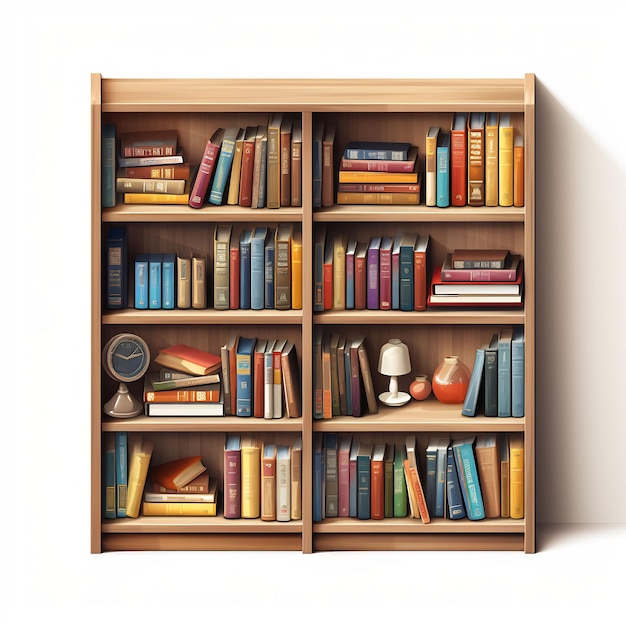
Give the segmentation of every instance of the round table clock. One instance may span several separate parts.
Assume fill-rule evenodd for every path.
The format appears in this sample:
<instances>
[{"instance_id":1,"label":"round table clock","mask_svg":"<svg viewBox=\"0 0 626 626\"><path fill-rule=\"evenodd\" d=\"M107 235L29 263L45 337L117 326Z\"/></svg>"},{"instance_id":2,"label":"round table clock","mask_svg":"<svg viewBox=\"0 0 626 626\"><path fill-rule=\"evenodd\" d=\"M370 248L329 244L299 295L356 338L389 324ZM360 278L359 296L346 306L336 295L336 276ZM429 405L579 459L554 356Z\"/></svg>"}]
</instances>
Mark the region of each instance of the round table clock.
<instances>
[{"instance_id":1,"label":"round table clock","mask_svg":"<svg viewBox=\"0 0 626 626\"><path fill-rule=\"evenodd\" d=\"M104 406L104 412L113 417L122 418L134 417L143 412L143 404L135 399L130 393L127 384L137 380L146 374L150 364L150 351L146 342L137 335L129 333L120 333L111 338L106 344L103 350L102 359L103 366L107 374L113 379L119 382L118 390L111 399Z\"/></svg>"}]
</instances>

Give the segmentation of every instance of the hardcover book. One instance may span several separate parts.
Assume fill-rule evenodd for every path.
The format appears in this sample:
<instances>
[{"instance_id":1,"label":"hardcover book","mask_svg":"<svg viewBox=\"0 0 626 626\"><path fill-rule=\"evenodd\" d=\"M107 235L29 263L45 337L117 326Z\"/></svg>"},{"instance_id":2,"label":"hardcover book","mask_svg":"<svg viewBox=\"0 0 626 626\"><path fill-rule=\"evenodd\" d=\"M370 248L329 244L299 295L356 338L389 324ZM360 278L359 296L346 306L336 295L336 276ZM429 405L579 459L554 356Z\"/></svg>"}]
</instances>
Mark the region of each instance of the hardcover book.
<instances>
[{"instance_id":1,"label":"hardcover book","mask_svg":"<svg viewBox=\"0 0 626 626\"><path fill-rule=\"evenodd\" d=\"M370 240L367 252L367 309L376 310L380 309L380 267L379 263L380 259L380 246L383 238L379 236L373 236Z\"/></svg>"},{"instance_id":2,"label":"hardcover book","mask_svg":"<svg viewBox=\"0 0 626 626\"><path fill-rule=\"evenodd\" d=\"M411 193L379 192L355 192L337 191L337 204L353 205L354 204L395 205L416 205L420 203L420 196L419 192Z\"/></svg>"},{"instance_id":3,"label":"hardcover book","mask_svg":"<svg viewBox=\"0 0 626 626\"><path fill-rule=\"evenodd\" d=\"M208 199L210 203L217 205L222 205L231 171L235 153L235 149L238 136L241 129L238 127L227 127L224 132L217 163Z\"/></svg>"},{"instance_id":4,"label":"hardcover book","mask_svg":"<svg viewBox=\"0 0 626 626\"><path fill-rule=\"evenodd\" d=\"M253 387L253 357L256 337L240 337L237 345L236 354L236 376L237 386L236 415L240 417L252 417Z\"/></svg>"},{"instance_id":5,"label":"hardcover book","mask_svg":"<svg viewBox=\"0 0 626 626\"><path fill-rule=\"evenodd\" d=\"M208 472L204 472L203 477L206 483L206 488L204 492L187 492L180 490L174 490L162 488L158 483L153 483L152 490L148 490L148 486L144 492L144 502L165 502L176 503L185 502L208 503L217 503L217 477L208 477Z\"/></svg>"},{"instance_id":6,"label":"hardcover book","mask_svg":"<svg viewBox=\"0 0 626 626\"><path fill-rule=\"evenodd\" d=\"M124 157L118 156L117 161L119 167L136 167L161 166L179 164L184 164L183 152L179 150L176 155L168 156L135 157Z\"/></svg>"},{"instance_id":7,"label":"hardcover book","mask_svg":"<svg viewBox=\"0 0 626 626\"><path fill-rule=\"evenodd\" d=\"M320 208L322 205L322 176L323 154L324 122L316 118L313 129L312 143L313 149L312 159L313 177L313 187L312 191L313 195L313 208Z\"/></svg>"},{"instance_id":8,"label":"hardcover book","mask_svg":"<svg viewBox=\"0 0 626 626\"><path fill-rule=\"evenodd\" d=\"M176 180L147 178L147 179L117 176L116 181L116 191L122 193L144 193L181 194L185 193L186 180Z\"/></svg>"},{"instance_id":9,"label":"hardcover book","mask_svg":"<svg viewBox=\"0 0 626 626\"><path fill-rule=\"evenodd\" d=\"M450 206L450 133L441 131L438 136L436 155L436 187L437 195L436 206L443 208Z\"/></svg>"},{"instance_id":10,"label":"hardcover book","mask_svg":"<svg viewBox=\"0 0 626 626\"><path fill-rule=\"evenodd\" d=\"M510 251L506 249L488 249L484 248L462 249L457 248L452 251L452 267L456 269L504 269L510 261Z\"/></svg>"},{"instance_id":11,"label":"hardcover book","mask_svg":"<svg viewBox=\"0 0 626 626\"><path fill-rule=\"evenodd\" d=\"M333 239L333 278L332 282L333 290L333 295L332 308L336 310L342 310L346 308L346 251L347 239L342 233L336 233Z\"/></svg>"},{"instance_id":12,"label":"hardcover book","mask_svg":"<svg viewBox=\"0 0 626 626\"><path fill-rule=\"evenodd\" d=\"M241 436L238 434L229 434L226 439L224 450L224 482L223 486L224 508L224 518L229 519L237 519L241 517Z\"/></svg>"},{"instance_id":13,"label":"hardcover book","mask_svg":"<svg viewBox=\"0 0 626 626\"><path fill-rule=\"evenodd\" d=\"M103 481L103 500L102 504L103 516L106 519L116 519L116 445L114 433L105 433L103 437L103 447L104 461L102 483Z\"/></svg>"},{"instance_id":14,"label":"hardcover book","mask_svg":"<svg viewBox=\"0 0 626 626\"><path fill-rule=\"evenodd\" d=\"M148 157L171 156L176 155L178 148L178 140L176 130L150 130L146 131L140 131L124 132L120 133L120 156L125 157Z\"/></svg>"},{"instance_id":15,"label":"hardcover book","mask_svg":"<svg viewBox=\"0 0 626 626\"><path fill-rule=\"evenodd\" d=\"M261 515L261 444L256 437L249 435L243 435L241 441L241 517L249 519L259 518Z\"/></svg>"},{"instance_id":16,"label":"hardcover book","mask_svg":"<svg viewBox=\"0 0 626 626\"><path fill-rule=\"evenodd\" d=\"M192 516L196 517L209 516L216 516L217 512L217 502L158 502L144 501L142 507L142 514L146 516Z\"/></svg>"},{"instance_id":17,"label":"hardcover book","mask_svg":"<svg viewBox=\"0 0 626 626\"><path fill-rule=\"evenodd\" d=\"M524 140L523 135L516 133L514 137L513 150L513 206L518 207L524 207L524 173L525 169L524 164Z\"/></svg>"},{"instance_id":18,"label":"hardcover book","mask_svg":"<svg viewBox=\"0 0 626 626\"><path fill-rule=\"evenodd\" d=\"M274 343L272 350L272 378L273 382L272 386L273 396L272 406L274 419L279 419L283 417L283 406L284 402L283 398L284 394L282 372L282 354L287 342L285 338L279 338Z\"/></svg>"},{"instance_id":19,"label":"hardcover book","mask_svg":"<svg viewBox=\"0 0 626 626\"><path fill-rule=\"evenodd\" d=\"M335 433L324 433L324 444L323 451L325 456L324 461L325 499L325 515L327 518L338 517L339 512L338 505L338 435Z\"/></svg>"},{"instance_id":20,"label":"hardcover book","mask_svg":"<svg viewBox=\"0 0 626 626\"><path fill-rule=\"evenodd\" d=\"M468 113L464 112L458 112L453 115L453 120L450 131L450 202L452 206L465 206L467 203L467 133Z\"/></svg>"},{"instance_id":21,"label":"hardcover book","mask_svg":"<svg viewBox=\"0 0 626 626\"><path fill-rule=\"evenodd\" d=\"M135 256L135 290L134 307L137 309L148 309L149 301L149 254L140 253Z\"/></svg>"},{"instance_id":22,"label":"hardcover book","mask_svg":"<svg viewBox=\"0 0 626 626\"><path fill-rule=\"evenodd\" d=\"M393 496L393 513L394 517L406 517L408 513L408 500L407 487L404 470L404 461L406 458L406 448L402 445L395 446L394 465Z\"/></svg>"},{"instance_id":23,"label":"hardcover book","mask_svg":"<svg viewBox=\"0 0 626 626\"><path fill-rule=\"evenodd\" d=\"M277 310L287 310L291 308L292 263L291 257L293 233L294 228L292 223L280 223L277 228L275 238L275 273L274 280L275 286L274 305Z\"/></svg>"},{"instance_id":24,"label":"hardcover book","mask_svg":"<svg viewBox=\"0 0 626 626\"><path fill-rule=\"evenodd\" d=\"M250 245L250 308L254 310L261 310L265 308L265 249L268 233L268 226L256 226L252 234Z\"/></svg>"},{"instance_id":25,"label":"hardcover book","mask_svg":"<svg viewBox=\"0 0 626 626\"><path fill-rule=\"evenodd\" d=\"M521 270L521 256L516 254L511 254L505 268L501 269L461 269L452 267L452 253L447 253L441 268L441 281L446 282L513 282L518 279L518 274Z\"/></svg>"},{"instance_id":26,"label":"hardcover book","mask_svg":"<svg viewBox=\"0 0 626 626\"><path fill-rule=\"evenodd\" d=\"M217 402L167 402L145 403L144 408L146 416L171 417L218 417L224 415L224 408L223 401Z\"/></svg>"},{"instance_id":27,"label":"hardcover book","mask_svg":"<svg viewBox=\"0 0 626 626\"><path fill-rule=\"evenodd\" d=\"M498 344L499 338L498 333L493 333L490 342L485 348L484 385L484 413L486 417L493 417L497 416L498 406Z\"/></svg>"},{"instance_id":28,"label":"hardcover book","mask_svg":"<svg viewBox=\"0 0 626 626\"><path fill-rule=\"evenodd\" d=\"M498 197L500 206L513 206L513 156L514 130L511 124L510 114L504 113L500 115L498 153Z\"/></svg>"},{"instance_id":29,"label":"hardcover book","mask_svg":"<svg viewBox=\"0 0 626 626\"><path fill-rule=\"evenodd\" d=\"M138 433L129 436L129 462L128 485L128 493L126 517L137 518L140 512L142 499L150 462L154 446L152 442L144 438Z\"/></svg>"},{"instance_id":30,"label":"hardcover book","mask_svg":"<svg viewBox=\"0 0 626 626\"><path fill-rule=\"evenodd\" d=\"M420 517L424 523L430 523L430 513L427 506L425 489L422 481L417 454L417 443L415 435L406 435L405 444L407 454L407 458L405 462L405 469L408 470L408 478L411 482L410 485L415 491L417 509Z\"/></svg>"},{"instance_id":31,"label":"hardcover book","mask_svg":"<svg viewBox=\"0 0 626 626\"><path fill-rule=\"evenodd\" d=\"M151 493L163 495L164 494L171 495L200 496L204 497L209 495L209 485L210 477L208 471L205 471L178 489L169 489L152 480Z\"/></svg>"},{"instance_id":32,"label":"hardcover book","mask_svg":"<svg viewBox=\"0 0 626 626\"><path fill-rule=\"evenodd\" d=\"M505 328L500 331L498 346L498 417L511 417L511 386L512 380L511 376L512 372L511 361L511 345L513 333L512 328Z\"/></svg>"},{"instance_id":33,"label":"hardcover book","mask_svg":"<svg viewBox=\"0 0 626 626\"><path fill-rule=\"evenodd\" d=\"M254 165L255 143L257 131L257 126L246 126L242 149L242 157L240 178L239 195L238 201L240 206L251 207L252 199Z\"/></svg>"},{"instance_id":34,"label":"hardcover book","mask_svg":"<svg viewBox=\"0 0 626 626\"><path fill-rule=\"evenodd\" d=\"M476 461L483 499L486 518L496 518L500 517L500 499L501 495L500 476L500 462L499 441L497 435L493 433L481 433L476 437L475 450Z\"/></svg>"},{"instance_id":35,"label":"hardcover book","mask_svg":"<svg viewBox=\"0 0 626 626\"><path fill-rule=\"evenodd\" d=\"M382 443L378 443L374 446L370 464L370 515L371 519L384 519L384 463L385 445Z\"/></svg>"},{"instance_id":36,"label":"hardcover book","mask_svg":"<svg viewBox=\"0 0 626 626\"><path fill-rule=\"evenodd\" d=\"M344 170L338 172L338 183L394 183L417 184L419 181L419 174L417 171L411 172L382 172L366 171Z\"/></svg>"},{"instance_id":37,"label":"hardcover book","mask_svg":"<svg viewBox=\"0 0 626 626\"><path fill-rule=\"evenodd\" d=\"M512 417L523 417L525 412L525 403L524 399L525 389L525 349L524 328L520 326L513 329L511 345L511 413Z\"/></svg>"},{"instance_id":38,"label":"hardcover book","mask_svg":"<svg viewBox=\"0 0 626 626\"><path fill-rule=\"evenodd\" d=\"M340 170L375 171L384 172L412 172L415 170L418 154L418 146L411 146L408 152L407 159L403 160L365 159L348 159L344 157L340 160L339 167Z\"/></svg>"},{"instance_id":39,"label":"hardcover book","mask_svg":"<svg viewBox=\"0 0 626 626\"><path fill-rule=\"evenodd\" d=\"M414 268L415 264L414 253L418 238L417 232L406 231L402 236L399 249L399 298L400 310L406 311L410 311L414 310L415 301L414 278Z\"/></svg>"},{"instance_id":40,"label":"hardcover book","mask_svg":"<svg viewBox=\"0 0 626 626\"><path fill-rule=\"evenodd\" d=\"M302 273L303 253L302 234L300 228L295 227L292 235L291 252L291 309L302 309Z\"/></svg>"},{"instance_id":41,"label":"hardcover book","mask_svg":"<svg viewBox=\"0 0 626 626\"><path fill-rule=\"evenodd\" d=\"M176 255L173 253L163 253L161 272L162 286L162 309L174 309L176 304Z\"/></svg>"},{"instance_id":42,"label":"hardcover book","mask_svg":"<svg viewBox=\"0 0 626 626\"><path fill-rule=\"evenodd\" d=\"M200 403L215 402L220 402L221 398L221 385L217 374L209 375L218 377L217 382L214 382L192 386L176 387L175 383L170 383L171 387L168 389L163 389L159 390L155 389L155 385L159 385L159 375L155 372L148 372L144 377L144 382L143 401L146 403L155 403L196 402Z\"/></svg>"},{"instance_id":43,"label":"hardcover book","mask_svg":"<svg viewBox=\"0 0 626 626\"><path fill-rule=\"evenodd\" d=\"M350 509L350 452L352 445L352 435L341 435L339 439L339 444L337 456L338 492L338 517L349 517Z\"/></svg>"},{"instance_id":44,"label":"hardcover book","mask_svg":"<svg viewBox=\"0 0 626 626\"><path fill-rule=\"evenodd\" d=\"M468 204L472 206L483 206L485 202L485 166L484 162L485 130L485 113L474 112L470 114L468 132Z\"/></svg>"},{"instance_id":45,"label":"hardcover book","mask_svg":"<svg viewBox=\"0 0 626 626\"><path fill-rule=\"evenodd\" d=\"M443 267L438 266L433 270L432 287L432 294L437 295L513 295L520 296L522 293L522 275L521 266L518 266L520 270L517 274L516 279L512 281L497 281L493 280L485 281L444 281L442 277L443 271ZM458 270L461 271L482 271L480 270ZM488 272L501 271L499 270L485 270Z\"/></svg>"},{"instance_id":46,"label":"hardcover book","mask_svg":"<svg viewBox=\"0 0 626 626\"><path fill-rule=\"evenodd\" d=\"M274 228L270 227L268 233L265 243L264 256L264 306L267 310L275 308L275 265L276 261L275 248L275 236L276 232Z\"/></svg>"},{"instance_id":47,"label":"hardcover book","mask_svg":"<svg viewBox=\"0 0 626 626\"><path fill-rule=\"evenodd\" d=\"M385 443L384 464L384 518L390 518L394 517L393 510L393 503L394 499L393 488L394 475L393 474L393 469L395 454L395 444L391 443Z\"/></svg>"},{"instance_id":48,"label":"hardcover book","mask_svg":"<svg viewBox=\"0 0 626 626\"><path fill-rule=\"evenodd\" d=\"M522 433L514 432L516 433L509 433L509 460L510 482L510 517L514 519L524 519L524 491L525 487L524 478L524 439Z\"/></svg>"},{"instance_id":49,"label":"hardcover book","mask_svg":"<svg viewBox=\"0 0 626 626\"><path fill-rule=\"evenodd\" d=\"M323 433L319 432L313 432L313 447L312 451L313 459L312 488L312 516L313 522L319 522L323 520L325 516L325 507L324 478L325 474L324 465Z\"/></svg>"},{"instance_id":50,"label":"hardcover book","mask_svg":"<svg viewBox=\"0 0 626 626\"><path fill-rule=\"evenodd\" d=\"M106 244L106 295L105 306L109 309L122 309L127 307L128 303L128 249L126 229L124 226L114 226L109 229Z\"/></svg>"},{"instance_id":51,"label":"hardcover book","mask_svg":"<svg viewBox=\"0 0 626 626\"><path fill-rule=\"evenodd\" d=\"M117 431L115 434L115 485L116 491L115 495L116 509L116 517L126 517L126 513L128 490L128 434L124 431Z\"/></svg>"},{"instance_id":52,"label":"hardcover book","mask_svg":"<svg viewBox=\"0 0 626 626\"><path fill-rule=\"evenodd\" d=\"M207 291L206 268L206 260L204 257L194 256L191 260L191 308L198 309L206 308L207 304Z\"/></svg>"},{"instance_id":53,"label":"hardcover book","mask_svg":"<svg viewBox=\"0 0 626 626\"><path fill-rule=\"evenodd\" d=\"M392 261L391 257L392 253L393 239L388 236L382 236L379 254L379 306L381 310L391 310L391 297L392 291L391 280L392 269L391 267Z\"/></svg>"},{"instance_id":54,"label":"hardcover book","mask_svg":"<svg viewBox=\"0 0 626 626\"><path fill-rule=\"evenodd\" d=\"M431 126L427 132L425 142L426 146L425 159L425 187L426 185L425 200L426 206L437 206L437 146L438 136L441 129L439 126Z\"/></svg>"},{"instance_id":55,"label":"hardcover book","mask_svg":"<svg viewBox=\"0 0 626 626\"><path fill-rule=\"evenodd\" d=\"M101 204L103 208L107 208L114 207L116 203L116 185L115 181L116 165L116 125L104 123L102 126L101 155Z\"/></svg>"},{"instance_id":56,"label":"hardcover book","mask_svg":"<svg viewBox=\"0 0 626 626\"><path fill-rule=\"evenodd\" d=\"M180 164L127 167L122 167L118 169L118 177L138 179L149 179L172 180L184 181L191 178L198 165L187 162Z\"/></svg>"},{"instance_id":57,"label":"hardcover book","mask_svg":"<svg viewBox=\"0 0 626 626\"><path fill-rule=\"evenodd\" d=\"M302 403L301 384L300 369L296 347L292 340L288 340L281 352L282 380L283 380L285 404L287 417L293 418L302 417Z\"/></svg>"},{"instance_id":58,"label":"hardcover book","mask_svg":"<svg viewBox=\"0 0 626 626\"><path fill-rule=\"evenodd\" d=\"M400 161L407 160L411 144L407 142L362 141L350 141L345 145L343 157L346 159L367 159L390 160L396 160Z\"/></svg>"},{"instance_id":59,"label":"hardcover book","mask_svg":"<svg viewBox=\"0 0 626 626\"><path fill-rule=\"evenodd\" d=\"M277 478L276 455L277 453L276 444L272 442L264 442L261 446L261 517L262 521L272 521L276 520L276 490Z\"/></svg>"},{"instance_id":60,"label":"hardcover book","mask_svg":"<svg viewBox=\"0 0 626 626\"><path fill-rule=\"evenodd\" d=\"M248 310L251 309L251 240L253 231L249 229L244 229L241 234L239 241L239 308Z\"/></svg>"},{"instance_id":61,"label":"hardcover book","mask_svg":"<svg viewBox=\"0 0 626 626\"><path fill-rule=\"evenodd\" d=\"M258 125L256 134L253 165L252 182L252 195L250 208L265 208L267 188L267 171L268 129L266 125Z\"/></svg>"},{"instance_id":62,"label":"hardcover book","mask_svg":"<svg viewBox=\"0 0 626 626\"><path fill-rule=\"evenodd\" d=\"M297 520L302 519L302 437L298 434L291 448L291 497L290 501L291 505L291 520Z\"/></svg>"},{"instance_id":63,"label":"hardcover book","mask_svg":"<svg viewBox=\"0 0 626 626\"><path fill-rule=\"evenodd\" d=\"M191 291L192 277L191 258L177 256L176 263L177 263L176 276L176 308L187 309L191 307Z\"/></svg>"},{"instance_id":64,"label":"hardcover book","mask_svg":"<svg viewBox=\"0 0 626 626\"><path fill-rule=\"evenodd\" d=\"M499 176L499 117L499 113L495 112L490 112L486 114L485 125L485 206L498 206L499 200L498 180Z\"/></svg>"},{"instance_id":65,"label":"hardcover book","mask_svg":"<svg viewBox=\"0 0 626 626\"><path fill-rule=\"evenodd\" d=\"M446 479L448 510L448 516L450 520L462 519L466 517L465 507L461 490L452 446L449 446L447 452Z\"/></svg>"},{"instance_id":66,"label":"hardcover book","mask_svg":"<svg viewBox=\"0 0 626 626\"><path fill-rule=\"evenodd\" d=\"M177 344L160 349L154 361L160 365L193 375L205 375L219 372L221 367L221 357L207 351L185 344Z\"/></svg>"},{"instance_id":67,"label":"hardcover book","mask_svg":"<svg viewBox=\"0 0 626 626\"><path fill-rule=\"evenodd\" d=\"M293 124L293 118L285 116L282 121L280 131L280 206L291 206L291 136Z\"/></svg>"},{"instance_id":68,"label":"hardcover book","mask_svg":"<svg viewBox=\"0 0 626 626\"><path fill-rule=\"evenodd\" d=\"M334 184L334 162L333 155L335 136L336 131L335 126L331 124L327 124L324 129L324 134L322 144L322 178L321 203L323 207L327 207L331 206L335 203Z\"/></svg>"},{"instance_id":69,"label":"hardcover book","mask_svg":"<svg viewBox=\"0 0 626 626\"><path fill-rule=\"evenodd\" d=\"M203 464L201 455L195 455L193 456L181 457L173 459L155 466L150 469L150 475L151 479L166 489L177 490L183 487L192 480L207 470L207 467Z\"/></svg>"},{"instance_id":70,"label":"hardcover book","mask_svg":"<svg viewBox=\"0 0 626 626\"><path fill-rule=\"evenodd\" d=\"M299 208L302 204L302 123L301 116L297 115L293 121L291 140L291 206Z\"/></svg>"},{"instance_id":71,"label":"hardcover book","mask_svg":"<svg viewBox=\"0 0 626 626\"><path fill-rule=\"evenodd\" d=\"M414 264L413 271L413 292L414 296L413 307L416 311L426 311L428 288L428 279L430 272L430 234L418 235L413 254L413 260Z\"/></svg>"},{"instance_id":72,"label":"hardcover book","mask_svg":"<svg viewBox=\"0 0 626 626\"><path fill-rule=\"evenodd\" d=\"M205 201L215 170L224 134L224 128L218 128L213 134L207 142L197 174L190 193L189 204L192 208L201 208Z\"/></svg>"},{"instance_id":73,"label":"hardcover book","mask_svg":"<svg viewBox=\"0 0 626 626\"><path fill-rule=\"evenodd\" d=\"M291 521L291 451L289 445L278 445L276 456L276 521Z\"/></svg>"},{"instance_id":74,"label":"hardcover book","mask_svg":"<svg viewBox=\"0 0 626 626\"><path fill-rule=\"evenodd\" d=\"M149 280L148 287L148 309L158 309L162 308L162 266L163 254L150 254L149 256L148 273Z\"/></svg>"},{"instance_id":75,"label":"hardcover book","mask_svg":"<svg viewBox=\"0 0 626 626\"><path fill-rule=\"evenodd\" d=\"M371 519L371 461L373 449L373 444L365 442L360 442L356 462L357 492L357 518L361 520L366 520Z\"/></svg>"},{"instance_id":76,"label":"hardcover book","mask_svg":"<svg viewBox=\"0 0 626 626\"><path fill-rule=\"evenodd\" d=\"M272 114L267 127L267 208L280 208L280 184L281 180L280 159L280 139L281 125L284 114L281 112Z\"/></svg>"},{"instance_id":77,"label":"hardcover book","mask_svg":"<svg viewBox=\"0 0 626 626\"><path fill-rule=\"evenodd\" d=\"M472 371L468 387L462 409L462 414L469 417L474 417L481 408L484 402L483 378L485 363L485 352L488 346L485 344L476 349L475 357Z\"/></svg>"},{"instance_id":78,"label":"hardcover book","mask_svg":"<svg viewBox=\"0 0 626 626\"><path fill-rule=\"evenodd\" d=\"M229 269L230 265L229 259L230 245L232 230L232 224L219 224L215 226L213 242L213 290L214 294L213 303L214 308L220 310L225 310L229 309L230 299L230 295L229 291L230 285Z\"/></svg>"},{"instance_id":79,"label":"hardcover book","mask_svg":"<svg viewBox=\"0 0 626 626\"><path fill-rule=\"evenodd\" d=\"M265 417L265 379L266 373L265 362L265 358L268 342L266 338L258 338L255 345L253 363L253 387L254 391L253 400L253 417Z\"/></svg>"},{"instance_id":80,"label":"hardcover book","mask_svg":"<svg viewBox=\"0 0 626 626\"><path fill-rule=\"evenodd\" d=\"M235 147L232 160L230 176L228 180L227 205L237 205L239 201L239 189L241 177L241 171L243 151L243 142L246 129L244 128L240 128L235 143Z\"/></svg>"},{"instance_id":81,"label":"hardcover book","mask_svg":"<svg viewBox=\"0 0 626 626\"><path fill-rule=\"evenodd\" d=\"M475 436L470 436L472 435L455 439L452 443L458 476L467 516L471 520L475 521L485 518L485 513L481 489L474 452Z\"/></svg>"}]
</instances>

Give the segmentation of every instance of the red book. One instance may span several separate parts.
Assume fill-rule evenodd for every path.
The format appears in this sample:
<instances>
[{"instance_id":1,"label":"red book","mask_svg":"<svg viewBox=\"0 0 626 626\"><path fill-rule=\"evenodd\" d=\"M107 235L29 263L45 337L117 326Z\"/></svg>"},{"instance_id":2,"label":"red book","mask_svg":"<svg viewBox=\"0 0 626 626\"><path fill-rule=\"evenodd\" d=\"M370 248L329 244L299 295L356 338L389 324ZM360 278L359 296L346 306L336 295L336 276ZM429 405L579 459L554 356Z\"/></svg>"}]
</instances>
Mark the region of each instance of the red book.
<instances>
[{"instance_id":1,"label":"red book","mask_svg":"<svg viewBox=\"0 0 626 626\"><path fill-rule=\"evenodd\" d=\"M343 435L340 437L337 458L338 492L338 517L349 517L350 477L350 452L353 438L349 435Z\"/></svg>"},{"instance_id":2,"label":"red book","mask_svg":"<svg viewBox=\"0 0 626 626\"><path fill-rule=\"evenodd\" d=\"M252 199L255 145L257 130L257 126L247 126L245 132L243 144L239 194L239 206L251 207L252 203Z\"/></svg>"},{"instance_id":3,"label":"red book","mask_svg":"<svg viewBox=\"0 0 626 626\"><path fill-rule=\"evenodd\" d=\"M383 237L381 243L379 254L379 301L381 310L391 310L391 271L393 238L389 237Z\"/></svg>"},{"instance_id":4,"label":"red book","mask_svg":"<svg viewBox=\"0 0 626 626\"><path fill-rule=\"evenodd\" d=\"M414 310L418 311L422 311L426 310L428 291L428 260L429 244L430 240L429 235L419 235L414 251Z\"/></svg>"},{"instance_id":5,"label":"red book","mask_svg":"<svg viewBox=\"0 0 626 626\"><path fill-rule=\"evenodd\" d=\"M221 355L217 355L185 344L177 344L175 345L161 349L154 360L163 367L167 367L194 375L205 375L221 371Z\"/></svg>"},{"instance_id":6,"label":"red book","mask_svg":"<svg viewBox=\"0 0 626 626\"><path fill-rule=\"evenodd\" d=\"M399 172L414 172L418 154L418 146L411 146L408 153L408 158L405 160L389 160L367 159L352 159L342 158L339 167L340 171L365 171L388 172L396 173Z\"/></svg>"},{"instance_id":7,"label":"red book","mask_svg":"<svg viewBox=\"0 0 626 626\"><path fill-rule=\"evenodd\" d=\"M267 339L258 339L255 346L253 369L254 382L253 387L254 391L253 402L253 417L264 417L264 383L265 371L264 367L265 357L265 350L267 343Z\"/></svg>"},{"instance_id":8,"label":"red book","mask_svg":"<svg viewBox=\"0 0 626 626\"><path fill-rule=\"evenodd\" d=\"M215 170L224 133L224 128L218 128L207 142L201 162L190 194L189 205L193 208L200 208L203 206L212 177Z\"/></svg>"},{"instance_id":9,"label":"red book","mask_svg":"<svg viewBox=\"0 0 626 626\"><path fill-rule=\"evenodd\" d=\"M357 245L355 256L355 275L354 279L355 301L355 309L366 309L367 287L367 258L368 242L360 241Z\"/></svg>"},{"instance_id":10,"label":"red book","mask_svg":"<svg viewBox=\"0 0 626 626\"><path fill-rule=\"evenodd\" d=\"M224 449L224 475L223 496L224 518L229 519L237 519L241 517L241 440L239 435L228 435Z\"/></svg>"},{"instance_id":11,"label":"red book","mask_svg":"<svg viewBox=\"0 0 626 626\"><path fill-rule=\"evenodd\" d=\"M494 281L507 282L516 281L520 270L521 260L521 255L510 255L506 268L500 269L456 269L452 267L452 253L448 253L446 256L442 265L441 276L441 281L464 282L487 282Z\"/></svg>"},{"instance_id":12,"label":"red book","mask_svg":"<svg viewBox=\"0 0 626 626\"><path fill-rule=\"evenodd\" d=\"M385 444L375 444L370 466L370 515L371 519L384 519L384 460Z\"/></svg>"},{"instance_id":13,"label":"red book","mask_svg":"<svg viewBox=\"0 0 626 626\"><path fill-rule=\"evenodd\" d=\"M210 477L208 471L204 471L199 475L180 488L176 489L169 489L161 485L157 482L153 480L152 487L153 492L160 493L174 493L197 494L205 494L209 493L209 481Z\"/></svg>"},{"instance_id":14,"label":"red book","mask_svg":"<svg viewBox=\"0 0 626 626\"><path fill-rule=\"evenodd\" d=\"M467 131L468 113L455 113L451 127L450 152L450 197L452 206L465 206L467 202Z\"/></svg>"}]
</instances>

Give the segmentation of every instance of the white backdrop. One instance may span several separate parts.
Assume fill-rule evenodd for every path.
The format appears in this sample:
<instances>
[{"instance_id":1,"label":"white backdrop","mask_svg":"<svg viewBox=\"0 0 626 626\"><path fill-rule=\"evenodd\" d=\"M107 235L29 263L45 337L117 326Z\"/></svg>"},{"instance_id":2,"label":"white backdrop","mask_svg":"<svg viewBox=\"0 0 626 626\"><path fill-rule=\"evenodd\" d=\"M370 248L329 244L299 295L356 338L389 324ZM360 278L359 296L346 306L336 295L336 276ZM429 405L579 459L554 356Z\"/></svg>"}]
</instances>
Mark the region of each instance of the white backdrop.
<instances>
[{"instance_id":1,"label":"white backdrop","mask_svg":"<svg viewBox=\"0 0 626 626\"><path fill-rule=\"evenodd\" d=\"M166 594L152 573L154 561L178 569L181 555L89 555L89 413L90 75L160 77L518 77L530 71L537 75L537 242L538 246L537 513L539 523L626 524L625 462L619 446L626 436L623 366L625 294L623 272L626 156L621 139L625 84L618 69L626 54L620 21L601 0L590 9L573 6L581 3L528 0L512 9L490 0L478 4L449 0L438 10L416 1L399 0L383 5L322 0L312 4L269 0L248 8L245 3L184 2L107 2L102 9L69 10L74 4L59 0L52 11L26 3L11 11L2 41L4 148L1 152L3 186L11 200L3 205L10 281L3 300L10 311L9 344L3 360L9 405L3 412L9 431L2 457L10 478L11 543L16 586L26 595L23 601L30 609L64 606L69 620L87 605L100 615L117 577L124 588L137 583L140 594L157 604ZM207 600L228 574L258 584L245 595L246 606L259 606L264 588L305 561L315 577L331 561L335 576L351 577L372 560L366 555L216 555L185 555L185 565L202 578ZM290 603L301 610L313 602L307 595L316 582L286 582ZM407 556L379 554L376 569L398 569ZM471 557L444 555L435 563L444 570ZM57 568L64 567L72 587L58 586ZM145 610L122 594L129 610ZM258 571L272 563L269 577ZM144 572L137 581L129 571ZM213 616L207 607L201 619Z\"/></svg>"}]
</instances>

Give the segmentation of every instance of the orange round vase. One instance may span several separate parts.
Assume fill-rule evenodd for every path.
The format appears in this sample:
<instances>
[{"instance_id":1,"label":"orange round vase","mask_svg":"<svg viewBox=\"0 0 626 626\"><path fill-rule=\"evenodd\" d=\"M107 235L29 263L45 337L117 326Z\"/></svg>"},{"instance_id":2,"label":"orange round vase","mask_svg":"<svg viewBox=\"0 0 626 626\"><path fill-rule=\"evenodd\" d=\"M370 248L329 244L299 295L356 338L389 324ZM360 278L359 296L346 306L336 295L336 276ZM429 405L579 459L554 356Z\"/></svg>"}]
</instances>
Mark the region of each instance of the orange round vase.
<instances>
[{"instance_id":1,"label":"orange round vase","mask_svg":"<svg viewBox=\"0 0 626 626\"><path fill-rule=\"evenodd\" d=\"M409 388L409 392L412 397L416 400L423 400L429 397L431 390L431 385L427 378L427 376L423 374L420 374L416 376L414 381L410 384Z\"/></svg>"},{"instance_id":2,"label":"orange round vase","mask_svg":"<svg viewBox=\"0 0 626 626\"><path fill-rule=\"evenodd\" d=\"M436 398L443 403L452 404L463 403L467 392L471 373L467 366L460 360L458 356L446 356L443 361L436 369L432 378L432 390Z\"/></svg>"}]
</instances>

